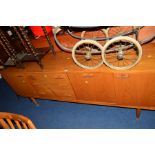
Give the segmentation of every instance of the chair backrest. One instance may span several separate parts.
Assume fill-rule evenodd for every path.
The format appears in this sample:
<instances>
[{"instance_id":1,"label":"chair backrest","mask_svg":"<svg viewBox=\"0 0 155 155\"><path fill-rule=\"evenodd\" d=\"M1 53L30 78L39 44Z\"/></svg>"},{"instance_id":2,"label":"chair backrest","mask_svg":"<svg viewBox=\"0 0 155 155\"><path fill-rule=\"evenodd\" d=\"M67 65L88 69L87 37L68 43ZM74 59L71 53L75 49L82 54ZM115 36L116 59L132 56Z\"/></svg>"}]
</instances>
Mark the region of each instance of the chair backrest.
<instances>
[{"instance_id":1,"label":"chair backrest","mask_svg":"<svg viewBox=\"0 0 155 155\"><path fill-rule=\"evenodd\" d=\"M28 118L24 116L12 113L4 112L0 112L0 127L4 128L5 129L36 129L36 128L32 121Z\"/></svg>"}]
</instances>

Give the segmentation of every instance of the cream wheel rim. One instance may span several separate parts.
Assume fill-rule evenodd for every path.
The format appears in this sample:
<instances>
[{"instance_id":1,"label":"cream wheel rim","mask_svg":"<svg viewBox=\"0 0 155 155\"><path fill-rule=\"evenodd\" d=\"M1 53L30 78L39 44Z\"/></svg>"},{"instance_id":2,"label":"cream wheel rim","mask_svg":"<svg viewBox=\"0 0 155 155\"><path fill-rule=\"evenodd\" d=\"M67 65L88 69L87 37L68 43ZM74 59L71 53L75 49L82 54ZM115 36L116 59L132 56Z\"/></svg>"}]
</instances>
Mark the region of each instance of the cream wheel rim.
<instances>
[{"instance_id":1,"label":"cream wheel rim","mask_svg":"<svg viewBox=\"0 0 155 155\"><path fill-rule=\"evenodd\" d=\"M73 48L72 51L72 57L75 63L79 66L85 69L93 69L97 68L103 64L102 54L101 56L101 54L103 49L102 45L97 42L93 40L82 40L78 42L77 42ZM81 50L81 54L79 54L79 50Z\"/></svg>"},{"instance_id":2,"label":"cream wheel rim","mask_svg":"<svg viewBox=\"0 0 155 155\"><path fill-rule=\"evenodd\" d=\"M140 60L142 56L142 48L138 41L137 41L134 39L127 36L121 36L114 38L107 42L103 48L102 54L102 58L105 64L112 69L119 70L124 70L129 69L135 66ZM121 49L118 48L114 54L114 52L112 53L111 51L111 56L107 57L108 54L110 54L110 52L108 53L109 48L115 43L119 43L120 44L119 46L123 48ZM126 48L125 47L125 45L121 45L125 42L121 42L123 41L127 41L126 42L130 43L128 46L132 45L135 47L125 51L122 50ZM110 63L110 59L112 60L113 58L113 62L111 61ZM136 49L137 49L137 51L133 51ZM127 47L127 44L126 46Z\"/></svg>"}]
</instances>

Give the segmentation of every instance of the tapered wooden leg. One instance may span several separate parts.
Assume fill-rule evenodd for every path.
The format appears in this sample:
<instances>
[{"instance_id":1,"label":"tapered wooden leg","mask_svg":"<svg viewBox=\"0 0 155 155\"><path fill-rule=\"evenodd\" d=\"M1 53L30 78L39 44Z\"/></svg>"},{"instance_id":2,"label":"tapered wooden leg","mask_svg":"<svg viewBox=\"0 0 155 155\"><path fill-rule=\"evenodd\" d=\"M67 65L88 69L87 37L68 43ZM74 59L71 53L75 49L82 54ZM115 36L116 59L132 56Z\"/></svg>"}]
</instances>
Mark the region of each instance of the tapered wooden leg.
<instances>
[{"instance_id":1,"label":"tapered wooden leg","mask_svg":"<svg viewBox=\"0 0 155 155\"><path fill-rule=\"evenodd\" d=\"M140 117L141 109L136 109L136 118L139 119Z\"/></svg>"},{"instance_id":2,"label":"tapered wooden leg","mask_svg":"<svg viewBox=\"0 0 155 155\"><path fill-rule=\"evenodd\" d=\"M40 106L40 105L36 100L36 99L31 97L30 99L36 106Z\"/></svg>"},{"instance_id":3,"label":"tapered wooden leg","mask_svg":"<svg viewBox=\"0 0 155 155\"><path fill-rule=\"evenodd\" d=\"M0 70L5 68L4 67L4 66L0 65Z\"/></svg>"},{"instance_id":4,"label":"tapered wooden leg","mask_svg":"<svg viewBox=\"0 0 155 155\"><path fill-rule=\"evenodd\" d=\"M21 97L17 94L15 94L18 101L20 98Z\"/></svg>"}]
</instances>

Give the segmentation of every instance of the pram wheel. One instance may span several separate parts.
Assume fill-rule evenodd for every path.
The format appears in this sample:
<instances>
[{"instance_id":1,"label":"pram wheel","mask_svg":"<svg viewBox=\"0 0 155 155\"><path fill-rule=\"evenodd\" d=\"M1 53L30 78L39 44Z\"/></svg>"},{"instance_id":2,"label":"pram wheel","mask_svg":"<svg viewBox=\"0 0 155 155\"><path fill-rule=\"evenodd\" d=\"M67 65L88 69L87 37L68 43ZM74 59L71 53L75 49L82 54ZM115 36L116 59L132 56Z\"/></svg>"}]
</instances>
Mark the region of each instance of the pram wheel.
<instances>
[{"instance_id":1,"label":"pram wheel","mask_svg":"<svg viewBox=\"0 0 155 155\"><path fill-rule=\"evenodd\" d=\"M72 57L75 63L79 66L85 69L93 69L97 68L103 64L103 60L101 55L103 47L102 46L102 45L97 42L93 40L82 40L78 42L77 42L73 48L72 51Z\"/></svg>"},{"instance_id":2,"label":"pram wheel","mask_svg":"<svg viewBox=\"0 0 155 155\"><path fill-rule=\"evenodd\" d=\"M120 37L116 37L107 42L103 48L102 57L105 64L109 67L116 70L124 70L129 69L136 65L140 60L142 55L142 48L138 41L130 37L126 36L118 36Z\"/></svg>"}]
</instances>

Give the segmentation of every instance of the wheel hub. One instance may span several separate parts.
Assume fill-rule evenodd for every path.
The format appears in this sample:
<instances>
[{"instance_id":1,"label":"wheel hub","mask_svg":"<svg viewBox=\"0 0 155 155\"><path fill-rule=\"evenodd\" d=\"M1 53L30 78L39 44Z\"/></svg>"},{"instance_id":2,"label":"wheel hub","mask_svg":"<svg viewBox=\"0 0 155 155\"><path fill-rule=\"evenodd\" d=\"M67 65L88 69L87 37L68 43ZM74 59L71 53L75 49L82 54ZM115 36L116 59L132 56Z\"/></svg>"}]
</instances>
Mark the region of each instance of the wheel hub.
<instances>
[{"instance_id":1,"label":"wheel hub","mask_svg":"<svg viewBox=\"0 0 155 155\"><path fill-rule=\"evenodd\" d=\"M123 60L124 58L124 52L122 50L119 50L118 54L117 52L117 59L119 60Z\"/></svg>"},{"instance_id":2,"label":"wheel hub","mask_svg":"<svg viewBox=\"0 0 155 155\"><path fill-rule=\"evenodd\" d=\"M87 53L86 51L85 59L87 60L91 60L91 52L89 50Z\"/></svg>"}]
</instances>

